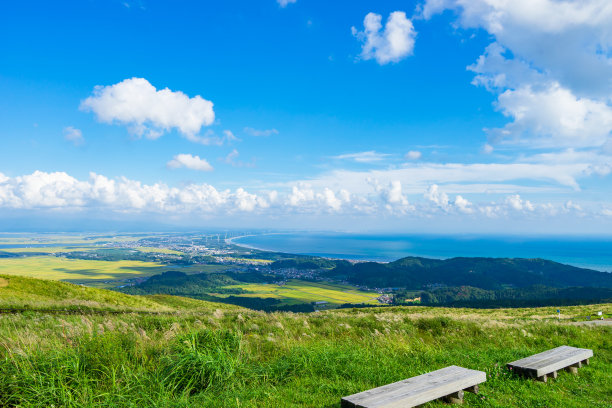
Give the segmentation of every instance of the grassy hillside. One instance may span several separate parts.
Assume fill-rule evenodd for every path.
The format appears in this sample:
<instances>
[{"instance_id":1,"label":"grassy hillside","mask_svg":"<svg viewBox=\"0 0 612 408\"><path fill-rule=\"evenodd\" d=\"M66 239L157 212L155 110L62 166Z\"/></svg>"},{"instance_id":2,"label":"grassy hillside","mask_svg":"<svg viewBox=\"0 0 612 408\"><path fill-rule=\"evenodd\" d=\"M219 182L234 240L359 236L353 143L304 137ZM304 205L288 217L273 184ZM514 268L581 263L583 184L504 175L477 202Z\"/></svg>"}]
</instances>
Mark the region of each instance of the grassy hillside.
<instances>
[{"instance_id":1,"label":"grassy hillside","mask_svg":"<svg viewBox=\"0 0 612 408\"><path fill-rule=\"evenodd\" d=\"M8 275L0 275L0 308L36 309L71 309L101 311L137 311L166 312L196 310L204 308L209 309L213 306L229 309L236 308L230 305L221 306L204 301L170 296L132 296L108 290L87 287L68 283Z\"/></svg>"},{"instance_id":2,"label":"grassy hillside","mask_svg":"<svg viewBox=\"0 0 612 408\"><path fill-rule=\"evenodd\" d=\"M466 394L466 407L610 407L612 403L612 326L574 326L573 321L599 310L611 316L612 304L563 308L560 322L553 308L527 309L457 309L409 307L334 310L308 314L280 313L270 314L170 296L132 296L60 283L1 276L0 299L25 299L31 296L45 297L46 305L51 306L55 296L60 307L70 300L76 303L93 302L125 306L175 309L175 314L64 315L36 313L0 315L0 407L80 407L84 406L141 407L338 407L343 396L454 364L485 371L488 377L479 395ZM558 379L545 384L517 377L505 369L504 363L563 344L594 349L595 356L590 365L581 369L577 377L563 371ZM438 401L426 406L447 406Z\"/></svg>"}]
</instances>

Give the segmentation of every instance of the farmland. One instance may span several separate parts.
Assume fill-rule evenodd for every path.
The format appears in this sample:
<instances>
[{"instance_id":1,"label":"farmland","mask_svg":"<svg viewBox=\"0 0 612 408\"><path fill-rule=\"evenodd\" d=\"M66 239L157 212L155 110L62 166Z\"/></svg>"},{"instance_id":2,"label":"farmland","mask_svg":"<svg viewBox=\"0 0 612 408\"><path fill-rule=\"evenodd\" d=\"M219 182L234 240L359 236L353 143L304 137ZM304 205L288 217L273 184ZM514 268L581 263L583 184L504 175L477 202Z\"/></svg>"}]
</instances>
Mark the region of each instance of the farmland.
<instances>
[{"instance_id":1,"label":"farmland","mask_svg":"<svg viewBox=\"0 0 612 408\"><path fill-rule=\"evenodd\" d=\"M115 261L108 261L73 259L51 256L31 256L29 257L5 258L0 260L0 274L31 277L50 280L58 280L98 287L111 287L118 286L119 282L129 279L151 276L175 268L161 263L123 260ZM214 272L222 271L228 267L221 265L199 265L181 268L185 273Z\"/></svg>"},{"instance_id":2,"label":"farmland","mask_svg":"<svg viewBox=\"0 0 612 408\"><path fill-rule=\"evenodd\" d=\"M250 293L248 293L237 296L248 297L273 298L282 300L286 304L307 303L324 301L334 305L349 303L363 303L374 304L378 303L375 299L379 294L375 292L368 292L359 290L352 286L317 282L311 282L300 280L290 280L285 285L271 284L246 284L226 286L226 288L233 288L242 289Z\"/></svg>"}]
</instances>

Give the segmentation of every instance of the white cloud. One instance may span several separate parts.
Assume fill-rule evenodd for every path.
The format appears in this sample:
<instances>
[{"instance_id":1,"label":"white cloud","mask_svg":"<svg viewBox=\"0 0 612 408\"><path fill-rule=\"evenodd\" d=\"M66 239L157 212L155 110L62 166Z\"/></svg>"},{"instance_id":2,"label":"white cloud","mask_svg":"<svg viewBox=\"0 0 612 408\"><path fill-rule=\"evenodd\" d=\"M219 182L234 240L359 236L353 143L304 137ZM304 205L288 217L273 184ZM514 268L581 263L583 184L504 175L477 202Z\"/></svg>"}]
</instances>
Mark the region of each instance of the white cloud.
<instances>
[{"instance_id":1,"label":"white cloud","mask_svg":"<svg viewBox=\"0 0 612 408\"><path fill-rule=\"evenodd\" d=\"M271 129L260 130L249 127L245 127L244 132L249 135L257 137L266 137L279 134L278 130L273 128Z\"/></svg>"},{"instance_id":2,"label":"white cloud","mask_svg":"<svg viewBox=\"0 0 612 408\"><path fill-rule=\"evenodd\" d=\"M449 207L449 198L447 194L439 190L439 186L435 184L432 184L425 193L424 197L434 203L441 208L446 209Z\"/></svg>"},{"instance_id":3,"label":"white cloud","mask_svg":"<svg viewBox=\"0 0 612 408\"><path fill-rule=\"evenodd\" d=\"M552 187L568 187L574 190L581 190L577 180L587 176L593 164L580 160L569 162L533 162L524 157L522 162L508 163L475 163L471 164L457 163L440 164L436 163L405 163L403 167L380 170L355 171L347 170L336 170L322 174L314 178L302 181L318 188L329 187L345 188L353 192L365 192L371 190L372 180L382 185L399 180L407 193L418 194L433 184L461 184L468 187L474 185L481 185L486 187L480 193L486 193L490 187L504 188L507 183L514 181L522 181L529 180L531 185L535 184L541 188L548 189ZM525 188L529 190L529 185L525 183ZM519 184L516 188L523 188Z\"/></svg>"},{"instance_id":4,"label":"white cloud","mask_svg":"<svg viewBox=\"0 0 612 408\"><path fill-rule=\"evenodd\" d=\"M612 107L603 102L599 102L586 98L578 98L568 90L563 88L556 82L543 89L533 89L529 86L522 87L515 90L506 90L499 96L497 106L505 116L512 118L512 121L503 128L490 131L494 141L529 144L535 147L599 147L604 145L608 140L612 131Z\"/></svg>"},{"instance_id":5,"label":"white cloud","mask_svg":"<svg viewBox=\"0 0 612 408\"><path fill-rule=\"evenodd\" d=\"M298 1L296 0L277 0L277 2L280 6L284 8L285 7L289 4L295 3Z\"/></svg>"},{"instance_id":6,"label":"white cloud","mask_svg":"<svg viewBox=\"0 0 612 408\"><path fill-rule=\"evenodd\" d=\"M65 140L72 142L75 146L78 146L83 144L84 143L84 139L82 135L82 131L79 129L75 128L71 126L67 126L69 127L65 127L63 131Z\"/></svg>"},{"instance_id":7,"label":"white cloud","mask_svg":"<svg viewBox=\"0 0 612 408\"><path fill-rule=\"evenodd\" d=\"M235 149L233 149L223 160L225 163L233 165L234 163L235 165L236 160L239 155L239 152Z\"/></svg>"},{"instance_id":8,"label":"white cloud","mask_svg":"<svg viewBox=\"0 0 612 408\"><path fill-rule=\"evenodd\" d=\"M131 78L110 86L95 86L93 95L82 101L80 108L86 111L92 111L101 122L108 123L116 123L127 126L131 134L154 139L160 137L165 132L175 129L188 138L194 139L203 127L213 123L215 116L213 109L213 103L204 99L199 95L191 98L180 91L172 91L167 88L158 90L144 78Z\"/></svg>"},{"instance_id":9,"label":"white cloud","mask_svg":"<svg viewBox=\"0 0 612 408\"><path fill-rule=\"evenodd\" d=\"M233 190L219 190L208 184L190 184L174 187L161 183L147 184L122 177L112 179L92 172L87 180L79 180L63 172L48 173L37 171L32 174L13 178L0 174L0 209L68 211L71 215L76 211L92 210L98 213L141 214L158 214L175 217L183 216L192 220L209 216L222 217L242 213L253 213L274 218L281 216L334 214L353 217L372 216L378 219L382 216L404 217L430 219L435 216L472 218L481 215L493 218L523 219L549 218L561 215L597 218L608 213L599 206L586 208L581 204L571 201L554 204L545 202L537 204L514 193L495 202L482 203L472 202L460 195L453 200L435 184L425 190L424 199L410 203L400 181L396 180L383 185L370 182L370 191L363 193L352 191L346 188L316 187L302 182L282 191L273 190L250 192L241 187Z\"/></svg>"},{"instance_id":10,"label":"white cloud","mask_svg":"<svg viewBox=\"0 0 612 408\"><path fill-rule=\"evenodd\" d=\"M484 87L498 95L497 108L512 121L505 127L489 131L492 144L503 142L508 144L517 143L524 147L542 148L587 147L602 149L609 145L612 128L612 28L612 2L605 0L520 0L510 1L488 0L426 0L421 15L427 19L448 9L456 11L459 25L467 29L475 28L487 31L494 39L475 63L467 68L476 74L473 83Z\"/></svg>"},{"instance_id":11,"label":"white cloud","mask_svg":"<svg viewBox=\"0 0 612 408\"><path fill-rule=\"evenodd\" d=\"M225 130L222 132L223 136L218 136L214 130L208 129L203 136L197 135L187 135L186 137L189 141L207 146L212 145L217 146L221 146L227 143L229 144L235 141L241 141L229 130Z\"/></svg>"},{"instance_id":12,"label":"white cloud","mask_svg":"<svg viewBox=\"0 0 612 408\"><path fill-rule=\"evenodd\" d=\"M405 155L406 159L413 160L417 160L421 158L422 157L422 153L419 151L410 151Z\"/></svg>"},{"instance_id":13,"label":"white cloud","mask_svg":"<svg viewBox=\"0 0 612 408\"><path fill-rule=\"evenodd\" d=\"M490 154L494 151L494 147L490 144L489 143L485 143L482 148L482 152L486 154Z\"/></svg>"},{"instance_id":14,"label":"white cloud","mask_svg":"<svg viewBox=\"0 0 612 408\"><path fill-rule=\"evenodd\" d=\"M178 154L171 160L167 163L167 167L173 169L179 168L183 167L188 169L202 171L212 171L213 167L205 159L201 159L198 155L194 156L190 154Z\"/></svg>"},{"instance_id":15,"label":"white cloud","mask_svg":"<svg viewBox=\"0 0 612 408\"><path fill-rule=\"evenodd\" d=\"M366 60L375 59L381 65L393 62L397 62L406 57L412 55L415 42L416 32L411 20L407 18L405 12L399 11L395 11L390 14L383 31L382 20L382 16L374 13L368 13L364 20L364 31L358 31L354 26L351 33L363 43L361 57Z\"/></svg>"},{"instance_id":16,"label":"white cloud","mask_svg":"<svg viewBox=\"0 0 612 408\"><path fill-rule=\"evenodd\" d=\"M513 195L506 198L506 204L511 208L514 210L519 211L525 210L532 211L534 210L534 206L531 202L527 200L523 200L519 195Z\"/></svg>"},{"instance_id":17,"label":"white cloud","mask_svg":"<svg viewBox=\"0 0 612 408\"><path fill-rule=\"evenodd\" d=\"M234 149L223 158L220 158L221 161L234 167L255 167L255 161L254 159L249 162L245 162L238 160L239 154L238 149Z\"/></svg>"},{"instance_id":18,"label":"white cloud","mask_svg":"<svg viewBox=\"0 0 612 408\"><path fill-rule=\"evenodd\" d=\"M335 156L331 157L334 159L343 160L352 160L356 162L363 163L369 163L381 161L385 159L391 155L389 154L380 153L373 151L367 151L363 152L353 153Z\"/></svg>"},{"instance_id":19,"label":"white cloud","mask_svg":"<svg viewBox=\"0 0 612 408\"><path fill-rule=\"evenodd\" d=\"M461 196L461 195L457 195L454 202L454 206L461 212L466 214L470 214L474 212L475 211L471 208L472 204L471 202Z\"/></svg>"}]
</instances>

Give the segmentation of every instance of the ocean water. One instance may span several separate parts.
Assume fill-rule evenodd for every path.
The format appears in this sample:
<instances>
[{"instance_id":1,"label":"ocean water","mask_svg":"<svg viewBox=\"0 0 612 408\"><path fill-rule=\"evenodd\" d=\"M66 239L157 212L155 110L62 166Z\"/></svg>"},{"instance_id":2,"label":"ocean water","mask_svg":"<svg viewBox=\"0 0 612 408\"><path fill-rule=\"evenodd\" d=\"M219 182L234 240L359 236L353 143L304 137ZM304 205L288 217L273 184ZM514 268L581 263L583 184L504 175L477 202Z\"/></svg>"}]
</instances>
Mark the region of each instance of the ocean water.
<instances>
[{"instance_id":1,"label":"ocean water","mask_svg":"<svg viewBox=\"0 0 612 408\"><path fill-rule=\"evenodd\" d=\"M418 256L443 259L454 257L503 257L542 258L566 264L603 271L612 272L612 238L556 238L459 236L401 235L369 235L325 233L284 233L246 236L232 239L233 244L261 250L347 259L386 262L409 256Z\"/></svg>"}]
</instances>

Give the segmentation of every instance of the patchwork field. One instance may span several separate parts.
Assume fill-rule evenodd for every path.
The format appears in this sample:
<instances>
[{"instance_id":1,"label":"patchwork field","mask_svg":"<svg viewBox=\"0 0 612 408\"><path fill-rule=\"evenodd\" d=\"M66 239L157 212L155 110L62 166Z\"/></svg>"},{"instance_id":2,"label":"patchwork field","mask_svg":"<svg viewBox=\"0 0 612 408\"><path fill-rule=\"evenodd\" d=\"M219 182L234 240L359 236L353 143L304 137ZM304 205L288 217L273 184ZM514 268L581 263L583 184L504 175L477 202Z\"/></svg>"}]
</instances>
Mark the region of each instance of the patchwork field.
<instances>
[{"instance_id":1,"label":"patchwork field","mask_svg":"<svg viewBox=\"0 0 612 408\"><path fill-rule=\"evenodd\" d=\"M359 290L351 286L326 283L312 282L297 280L289 280L286 285L266 284L247 284L227 286L227 288L239 288L251 292L246 294L236 296L251 297L274 298L281 299L286 304L306 303L324 301L331 304L360 303L375 304L379 303L374 299L380 295L375 292L368 292Z\"/></svg>"}]
</instances>

